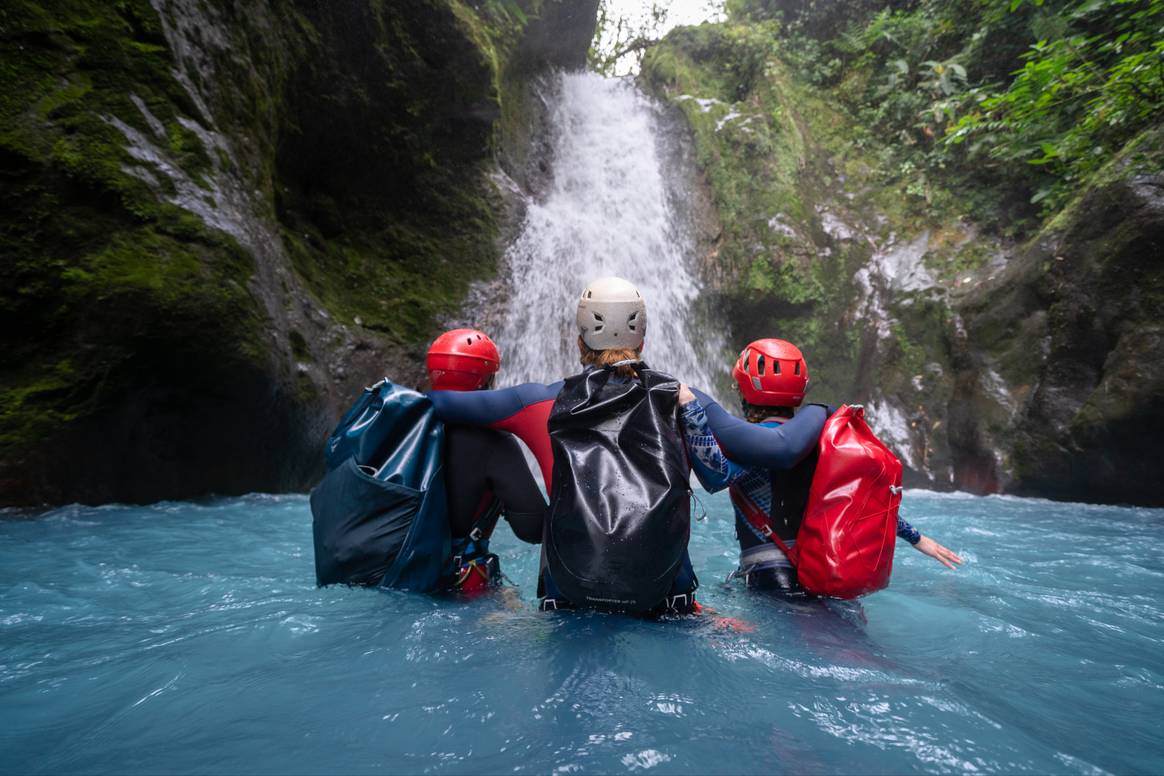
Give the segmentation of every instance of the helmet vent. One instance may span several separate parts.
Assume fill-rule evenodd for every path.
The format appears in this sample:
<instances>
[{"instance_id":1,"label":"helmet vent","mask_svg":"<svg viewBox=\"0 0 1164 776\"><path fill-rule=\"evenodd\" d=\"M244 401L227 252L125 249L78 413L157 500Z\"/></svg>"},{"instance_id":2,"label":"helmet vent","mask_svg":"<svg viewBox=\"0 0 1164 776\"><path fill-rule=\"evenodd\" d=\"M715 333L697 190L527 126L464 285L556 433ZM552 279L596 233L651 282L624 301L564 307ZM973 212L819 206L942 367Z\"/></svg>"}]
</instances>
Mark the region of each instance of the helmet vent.
<instances>
[{"instance_id":1,"label":"helmet vent","mask_svg":"<svg viewBox=\"0 0 1164 776\"><path fill-rule=\"evenodd\" d=\"M764 373L765 361L764 355L760 354L757 358L756 365L756 370L757 374L761 375Z\"/></svg>"},{"instance_id":2,"label":"helmet vent","mask_svg":"<svg viewBox=\"0 0 1164 776\"><path fill-rule=\"evenodd\" d=\"M796 375L800 375L801 371L801 366L799 361L797 361L794 366L794 374Z\"/></svg>"},{"instance_id":3,"label":"helmet vent","mask_svg":"<svg viewBox=\"0 0 1164 776\"><path fill-rule=\"evenodd\" d=\"M593 292L588 290L586 296L588 299L593 298Z\"/></svg>"},{"instance_id":4,"label":"helmet vent","mask_svg":"<svg viewBox=\"0 0 1164 776\"><path fill-rule=\"evenodd\" d=\"M466 340L467 344L469 344L471 346L473 344L473 340L472 337L467 337Z\"/></svg>"},{"instance_id":5,"label":"helmet vent","mask_svg":"<svg viewBox=\"0 0 1164 776\"><path fill-rule=\"evenodd\" d=\"M781 365L779 360L773 360L773 370L772 374L777 375L781 375Z\"/></svg>"},{"instance_id":6,"label":"helmet vent","mask_svg":"<svg viewBox=\"0 0 1164 776\"><path fill-rule=\"evenodd\" d=\"M604 316L594 311L593 316L596 320L600 322L604 322Z\"/></svg>"},{"instance_id":7,"label":"helmet vent","mask_svg":"<svg viewBox=\"0 0 1164 776\"><path fill-rule=\"evenodd\" d=\"M751 379L754 389L758 391L762 390L762 386L758 377L753 376Z\"/></svg>"}]
</instances>

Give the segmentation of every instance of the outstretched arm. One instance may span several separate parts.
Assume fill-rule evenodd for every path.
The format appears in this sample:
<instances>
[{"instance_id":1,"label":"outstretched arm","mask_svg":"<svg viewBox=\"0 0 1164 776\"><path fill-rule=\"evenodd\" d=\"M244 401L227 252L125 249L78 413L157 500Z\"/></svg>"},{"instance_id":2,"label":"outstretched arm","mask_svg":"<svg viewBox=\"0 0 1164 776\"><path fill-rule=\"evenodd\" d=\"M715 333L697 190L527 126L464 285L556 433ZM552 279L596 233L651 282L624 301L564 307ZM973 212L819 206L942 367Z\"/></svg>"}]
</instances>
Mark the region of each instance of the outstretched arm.
<instances>
[{"instance_id":1,"label":"outstretched arm","mask_svg":"<svg viewBox=\"0 0 1164 776\"><path fill-rule=\"evenodd\" d=\"M690 389L706 412L709 428L730 461L747 466L757 466L770 469L790 469L812 452L816 445L828 415L827 409L818 405L810 405L804 408L792 419L775 428L754 425L733 416L705 394L696 389Z\"/></svg>"},{"instance_id":2,"label":"outstretched arm","mask_svg":"<svg viewBox=\"0 0 1164 776\"><path fill-rule=\"evenodd\" d=\"M897 518L897 536L907 541L918 551L931 557L951 569L955 569L957 565L962 563L963 559L955 553L932 539L921 534L899 514Z\"/></svg>"}]
</instances>

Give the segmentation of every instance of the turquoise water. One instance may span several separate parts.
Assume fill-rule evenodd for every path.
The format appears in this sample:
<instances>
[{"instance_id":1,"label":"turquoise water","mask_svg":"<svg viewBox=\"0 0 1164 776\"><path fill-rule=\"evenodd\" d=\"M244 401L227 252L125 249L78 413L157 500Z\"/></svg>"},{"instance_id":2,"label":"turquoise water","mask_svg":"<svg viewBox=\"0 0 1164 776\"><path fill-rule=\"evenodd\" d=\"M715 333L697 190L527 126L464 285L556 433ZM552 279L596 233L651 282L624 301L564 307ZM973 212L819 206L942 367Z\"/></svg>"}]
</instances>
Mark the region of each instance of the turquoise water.
<instances>
[{"instance_id":1,"label":"turquoise water","mask_svg":"<svg viewBox=\"0 0 1164 776\"><path fill-rule=\"evenodd\" d=\"M526 605L512 611L497 596L469 602L366 590L314 589L307 499L271 496L138 507L64 508L40 515L0 514L0 772L169 773L753 772L842 773L955 772L1160 773L1164 768L1160 722L1164 700L1164 511L1086 506L1007 498L974 498L910 492L904 505L914 523L968 558L964 568L952 573L900 543L892 587L855 605L796 605L720 584L735 562L726 498L702 496L711 519L694 525L692 551L706 604L753 627L748 633L718 627L707 617L653 623L600 614L538 614L532 607L536 551L505 536L494 542Z\"/></svg>"}]
</instances>

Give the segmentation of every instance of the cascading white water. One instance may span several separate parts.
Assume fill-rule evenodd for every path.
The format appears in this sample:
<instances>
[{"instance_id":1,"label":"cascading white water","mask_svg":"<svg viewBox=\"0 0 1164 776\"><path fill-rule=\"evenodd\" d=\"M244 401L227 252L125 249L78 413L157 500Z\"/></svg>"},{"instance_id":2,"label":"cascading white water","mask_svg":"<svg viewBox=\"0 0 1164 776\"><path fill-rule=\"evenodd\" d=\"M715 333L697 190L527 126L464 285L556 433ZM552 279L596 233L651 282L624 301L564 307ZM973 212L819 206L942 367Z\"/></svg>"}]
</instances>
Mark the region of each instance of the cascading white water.
<instances>
[{"instance_id":1,"label":"cascading white water","mask_svg":"<svg viewBox=\"0 0 1164 776\"><path fill-rule=\"evenodd\" d=\"M578 298L589 280L608 275L622 276L636 284L648 302L647 329L643 358L649 365L694 385L714 391L714 375L722 371L721 333L712 322L699 320L694 311L700 288L695 270L696 250L692 230L679 220L671 197L683 195L669 188L663 150L659 146L659 109L630 83L588 73L561 74L549 107L553 141L552 181L544 197L529 204L522 231L505 255L507 302L497 335L504 356L503 383L550 382L580 371L574 315Z\"/></svg>"}]
</instances>

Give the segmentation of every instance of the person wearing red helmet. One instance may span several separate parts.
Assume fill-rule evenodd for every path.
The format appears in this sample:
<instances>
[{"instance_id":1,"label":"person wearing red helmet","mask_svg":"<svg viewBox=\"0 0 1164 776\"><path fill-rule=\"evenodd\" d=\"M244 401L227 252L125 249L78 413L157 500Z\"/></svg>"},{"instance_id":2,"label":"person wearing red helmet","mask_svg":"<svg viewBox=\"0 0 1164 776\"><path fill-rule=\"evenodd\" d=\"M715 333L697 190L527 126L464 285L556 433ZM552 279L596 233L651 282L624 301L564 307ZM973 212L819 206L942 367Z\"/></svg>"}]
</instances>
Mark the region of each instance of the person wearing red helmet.
<instances>
[{"instance_id":1,"label":"person wearing red helmet","mask_svg":"<svg viewBox=\"0 0 1164 776\"><path fill-rule=\"evenodd\" d=\"M778 590L790 594L802 594L793 566L783 552L747 519L747 513L766 515L769 529L789 547L794 546L806 505L817 458L814 445L802 446L803 454L777 468L760 464L749 455L750 441L724 438L713 427L724 424L708 420L711 413L723 411L716 406L705 406L707 398L685 388L680 395L681 412L692 466L702 485L712 493L729 486L736 519L736 533L741 549L740 565L732 577L741 577L750 588ZM773 433L787 433L796 421L803 421L805 413L796 416L796 408L801 406L810 381L808 367L801 351L793 343L768 337L751 342L740 353L732 372L740 394L743 413L756 430L766 429ZM920 533L899 516L897 530L898 536L950 568L962 561L956 554ZM822 413L818 404L805 409L826 418L831 408ZM823 425L815 427L817 437Z\"/></svg>"},{"instance_id":2,"label":"person wearing red helmet","mask_svg":"<svg viewBox=\"0 0 1164 776\"><path fill-rule=\"evenodd\" d=\"M454 390L461 391L485 389L491 387L500 365L500 353L495 343L483 332L473 329L453 329L439 336L428 349L426 363L429 379L433 390Z\"/></svg>"},{"instance_id":3,"label":"person wearing red helmet","mask_svg":"<svg viewBox=\"0 0 1164 776\"><path fill-rule=\"evenodd\" d=\"M517 441L511 434L491 429L464 425L446 425L445 441L446 491L456 571L453 587L464 592L475 592L499 583L501 577L498 557L489 552L489 539L500 517L504 515L519 540L535 544L541 543L545 502L529 470ZM501 360L499 350L487 335L475 329L457 329L442 334L429 347L426 362L430 385L435 390L476 391L492 387Z\"/></svg>"}]
</instances>

